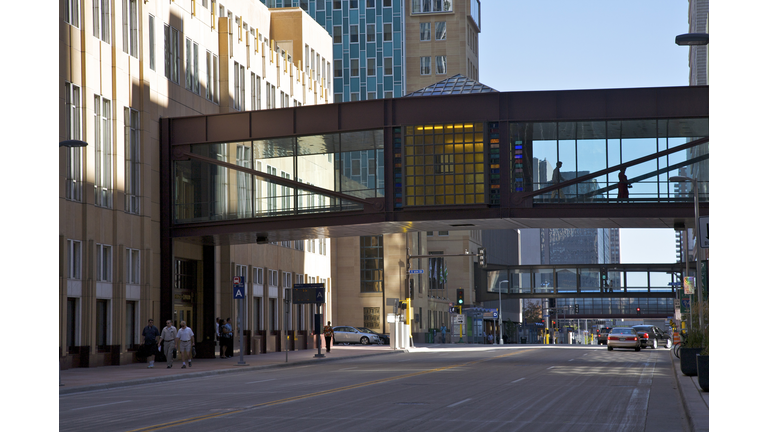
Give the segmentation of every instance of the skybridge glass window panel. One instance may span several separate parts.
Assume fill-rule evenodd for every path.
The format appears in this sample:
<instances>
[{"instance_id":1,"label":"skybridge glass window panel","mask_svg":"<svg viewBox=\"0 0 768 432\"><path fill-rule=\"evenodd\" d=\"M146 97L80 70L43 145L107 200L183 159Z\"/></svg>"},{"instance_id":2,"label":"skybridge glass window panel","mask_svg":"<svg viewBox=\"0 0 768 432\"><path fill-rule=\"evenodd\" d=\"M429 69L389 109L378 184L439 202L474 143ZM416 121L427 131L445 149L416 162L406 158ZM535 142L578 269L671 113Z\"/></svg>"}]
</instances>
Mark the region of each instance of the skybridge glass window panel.
<instances>
[{"instance_id":1,"label":"skybridge glass window panel","mask_svg":"<svg viewBox=\"0 0 768 432\"><path fill-rule=\"evenodd\" d=\"M651 292L673 292L673 289L671 283L675 282L677 279L675 275L671 273L664 271L649 271L649 284Z\"/></svg>"},{"instance_id":2,"label":"skybridge glass window panel","mask_svg":"<svg viewBox=\"0 0 768 432\"><path fill-rule=\"evenodd\" d=\"M577 280L578 276L577 269L573 268L571 269L557 269L556 273L557 277L556 281L557 287L557 292L561 293L566 292L566 293L573 292L577 292Z\"/></svg>"},{"instance_id":3,"label":"skybridge glass window panel","mask_svg":"<svg viewBox=\"0 0 768 432\"><path fill-rule=\"evenodd\" d=\"M533 285L534 293L554 293L554 269L535 269L532 271L533 277Z\"/></svg>"},{"instance_id":4,"label":"skybridge glass window panel","mask_svg":"<svg viewBox=\"0 0 768 432\"><path fill-rule=\"evenodd\" d=\"M531 293L532 279L532 272L528 270L515 269L510 272L510 276L512 283L512 293Z\"/></svg>"},{"instance_id":5,"label":"skybridge glass window panel","mask_svg":"<svg viewBox=\"0 0 768 432\"><path fill-rule=\"evenodd\" d=\"M649 276L647 271L626 271L626 288L627 292L648 292L649 288Z\"/></svg>"}]
</instances>

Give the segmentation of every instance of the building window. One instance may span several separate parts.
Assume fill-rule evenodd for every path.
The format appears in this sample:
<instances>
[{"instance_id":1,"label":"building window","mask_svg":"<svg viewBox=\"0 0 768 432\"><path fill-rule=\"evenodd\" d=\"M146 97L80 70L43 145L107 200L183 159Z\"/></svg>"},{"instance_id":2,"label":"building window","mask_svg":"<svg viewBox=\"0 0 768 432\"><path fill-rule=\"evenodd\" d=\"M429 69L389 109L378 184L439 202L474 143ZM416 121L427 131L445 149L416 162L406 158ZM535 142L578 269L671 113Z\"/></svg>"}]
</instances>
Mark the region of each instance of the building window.
<instances>
[{"instance_id":1,"label":"building window","mask_svg":"<svg viewBox=\"0 0 768 432\"><path fill-rule=\"evenodd\" d=\"M420 41L430 41L431 39L431 24L430 22L426 22L424 23L420 23Z\"/></svg>"},{"instance_id":2,"label":"building window","mask_svg":"<svg viewBox=\"0 0 768 432\"><path fill-rule=\"evenodd\" d=\"M384 60L384 74L387 75L392 75L393 73L393 66L392 68L393 63L393 59L390 57L385 57Z\"/></svg>"},{"instance_id":3,"label":"building window","mask_svg":"<svg viewBox=\"0 0 768 432\"><path fill-rule=\"evenodd\" d=\"M412 0L412 13L416 14L421 13L444 12L448 12L452 11L452 0Z\"/></svg>"},{"instance_id":4,"label":"building window","mask_svg":"<svg viewBox=\"0 0 768 432\"><path fill-rule=\"evenodd\" d=\"M279 283L278 278L278 271L276 270L269 270L268 272L269 280L268 282L270 287L277 287Z\"/></svg>"},{"instance_id":5,"label":"building window","mask_svg":"<svg viewBox=\"0 0 768 432\"><path fill-rule=\"evenodd\" d=\"M126 248L125 253L125 273L126 271L125 280L126 284L136 285L140 284L140 251L136 249Z\"/></svg>"},{"instance_id":6,"label":"building window","mask_svg":"<svg viewBox=\"0 0 768 432\"><path fill-rule=\"evenodd\" d=\"M334 26L333 29L333 43L336 44L341 44L342 42L342 30L341 26Z\"/></svg>"},{"instance_id":7,"label":"building window","mask_svg":"<svg viewBox=\"0 0 768 432\"><path fill-rule=\"evenodd\" d=\"M111 0L93 0L93 35L99 39L107 43L111 43L111 17L110 10Z\"/></svg>"},{"instance_id":8,"label":"building window","mask_svg":"<svg viewBox=\"0 0 768 432\"><path fill-rule=\"evenodd\" d=\"M255 285L259 286L263 286L264 282L264 276L263 271L264 269L259 267L255 267L254 269L253 267L253 280Z\"/></svg>"},{"instance_id":9,"label":"building window","mask_svg":"<svg viewBox=\"0 0 768 432\"><path fill-rule=\"evenodd\" d=\"M358 43L359 41L359 29L358 25L351 25L350 28L350 42L353 43Z\"/></svg>"},{"instance_id":10,"label":"building window","mask_svg":"<svg viewBox=\"0 0 768 432\"><path fill-rule=\"evenodd\" d=\"M420 74L423 75L431 75L431 57L427 56L425 57L421 57L420 60Z\"/></svg>"},{"instance_id":11,"label":"building window","mask_svg":"<svg viewBox=\"0 0 768 432\"><path fill-rule=\"evenodd\" d=\"M95 177L94 181L95 201L96 206L111 208L112 204L112 144L111 121L111 101L98 95L94 97L94 129Z\"/></svg>"},{"instance_id":12,"label":"building window","mask_svg":"<svg viewBox=\"0 0 768 432\"><path fill-rule=\"evenodd\" d=\"M100 282L112 282L112 250L110 245L96 244L96 253L97 269L96 280Z\"/></svg>"},{"instance_id":13,"label":"building window","mask_svg":"<svg viewBox=\"0 0 768 432\"><path fill-rule=\"evenodd\" d=\"M65 85L65 116L66 138L74 140L82 140L81 101L81 91L80 87L67 82ZM78 147L72 147L66 150L66 176L65 195L66 199L80 202L82 199L82 149Z\"/></svg>"},{"instance_id":14,"label":"building window","mask_svg":"<svg viewBox=\"0 0 768 432\"><path fill-rule=\"evenodd\" d=\"M376 73L376 61L374 58L370 58L368 59L367 60L367 76L374 76Z\"/></svg>"},{"instance_id":15,"label":"building window","mask_svg":"<svg viewBox=\"0 0 768 432\"><path fill-rule=\"evenodd\" d=\"M64 8L65 8L65 22L75 27L79 28L80 26L79 22L80 14L79 8L80 0L66 0Z\"/></svg>"},{"instance_id":16,"label":"building window","mask_svg":"<svg viewBox=\"0 0 768 432\"><path fill-rule=\"evenodd\" d=\"M179 45L180 41L180 34L178 30L168 25L164 25L164 42L165 72L165 76L173 82L179 84L180 55Z\"/></svg>"},{"instance_id":17,"label":"building window","mask_svg":"<svg viewBox=\"0 0 768 432\"><path fill-rule=\"evenodd\" d=\"M435 31L435 40L446 40L446 34L447 36L446 27L446 22L436 22Z\"/></svg>"},{"instance_id":18,"label":"building window","mask_svg":"<svg viewBox=\"0 0 768 432\"><path fill-rule=\"evenodd\" d=\"M122 27L123 25L123 48L124 52L138 59L138 7L137 0L123 0Z\"/></svg>"},{"instance_id":19,"label":"building window","mask_svg":"<svg viewBox=\"0 0 768 432\"><path fill-rule=\"evenodd\" d=\"M367 100L372 100L376 99L376 92L367 92Z\"/></svg>"},{"instance_id":20,"label":"building window","mask_svg":"<svg viewBox=\"0 0 768 432\"><path fill-rule=\"evenodd\" d=\"M445 285L447 280L447 275L448 271L443 257L437 257L433 258L429 258L429 265L428 269L429 273L428 277L429 279L429 289L433 290L436 289L445 289ZM442 254L442 252L430 252L430 254Z\"/></svg>"},{"instance_id":21,"label":"building window","mask_svg":"<svg viewBox=\"0 0 768 432\"><path fill-rule=\"evenodd\" d=\"M140 151L139 128L139 111L125 107L124 111L125 149L125 206L126 212L139 214L140 176Z\"/></svg>"},{"instance_id":22,"label":"building window","mask_svg":"<svg viewBox=\"0 0 768 432\"><path fill-rule=\"evenodd\" d=\"M374 330L379 329L381 325L380 316L380 307L364 307L364 327Z\"/></svg>"},{"instance_id":23,"label":"building window","mask_svg":"<svg viewBox=\"0 0 768 432\"><path fill-rule=\"evenodd\" d=\"M333 0L333 9L336 10L341 9L342 5L341 6L342 2L341 0Z\"/></svg>"},{"instance_id":24,"label":"building window","mask_svg":"<svg viewBox=\"0 0 768 432\"><path fill-rule=\"evenodd\" d=\"M155 17L152 15L148 15L148 29L149 57L149 65L150 69L154 71L156 70L155 59Z\"/></svg>"},{"instance_id":25,"label":"building window","mask_svg":"<svg viewBox=\"0 0 768 432\"><path fill-rule=\"evenodd\" d=\"M339 78L343 77L342 60L334 60L334 76L335 78Z\"/></svg>"},{"instance_id":26,"label":"building window","mask_svg":"<svg viewBox=\"0 0 768 432\"><path fill-rule=\"evenodd\" d=\"M351 59L350 62L351 64L350 73L352 77L356 77L359 76L359 59Z\"/></svg>"},{"instance_id":27,"label":"building window","mask_svg":"<svg viewBox=\"0 0 768 432\"><path fill-rule=\"evenodd\" d=\"M75 240L68 239L67 242L68 267L67 277L70 279L82 279L82 242Z\"/></svg>"},{"instance_id":28,"label":"building window","mask_svg":"<svg viewBox=\"0 0 768 432\"><path fill-rule=\"evenodd\" d=\"M447 62L446 57L447 56L443 55L441 56L437 56L435 57L436 63L436 74L440 75L441 74L446 74L447 72Z\"/></svg>"},{"instance_id":29,"label":"building window","mask_svg":"<svg viewBox=\"0 0 768 432\"><path fill-rule=\"evenodd\" d=\"M199 87L199 67L198 54L199 48L198 44L194 42L190 39L186 39L186 80L185 84L186 88L196 94L200 94Z\"/></svg>"},{"instance_id":30,"label":"building window","mask_svg":"<svg viewBox=\"0 0 768 432\"><path fill-rule=\"evenodd\" d=\"M137 342L139 343L137 330L138 314L137 301L126 301L125 329L126 343L126 348L131 350L136 349Z\"/></svg>"},{"instance_id":31,"label":"building window","mask_svg":"<svg viewBox=\"0 0 768 432\"><path fill-rule=\"evenodd\" d=\"M384 263L383 254L383 236L364 236L360 238L360 267L361 271L360 280L361 292L381 292L383 288L383 282L384 274L383 267Z\"/></svg>"},{"instance_id":32,"label":"building window","mask_svg":"<svg viewBox=\"0 0 768 432\"><path fill-rule=\"evenodd\" d=\"M106 351L109 340L109 334L110 330L109 321L110 323L109 314L109 300L96 299L96 339L97 351L102 352Z\"/></svg>"},{"instance_id":33,"label":"building window","mask_svg":"<svg viewBox=\"0 0 768 432\"><path fill-rule=\"evenodd\" d=\"M383 39L385 41L392 41L392 24L384 24L383 27L384 28Z\"/></svg>"},{"instance_id":34,"label":"building window","mask_svg":"<svg viewBox=\"0 0 768 432\"><path fill-rule=\"evenodd\" d=\"M77 340L79 316L78 306L79 300L78 298L67 298L67 307L66 340L67 352L72 353L78 341Z\"/></svg>"},{"instance_id":35,"label":"building window","mask_svg":"<svg viewBox=\"0 0 768 432\"><path fill-rule=\"evenodd\" d=\"M234 94L233 103L233 108L236 110L242 110L241 90L244 84L241 80L241 73L244 69L238 62L234 62L233 75Z\"/></svg>"},{"instance_id":36,"label":"building window","mask_svg":"<svg viewBox=\"0 0 768 432\"><path fill-rule=\"evenodd\" d=\"M213 54L209 51L207 51L206 56L206 99L207 99L215 103L219 103L219 87L218 78L219 68L218 70L219 63L218 56Z\"/></svg>"},{"instance_id":37,"label":"building window","mask_svg":"<svg viewBox=\"0 0 768 432\"><path fill-rule=\"evenodd\" d=\"M368 24L367 27L367 41L370 42L375 42L376 32L375 24Z\"/></svg>"},{"instance_id":38,"label":"building window","mask_svg":"<svg viewBox=\"0 0 768 432\"><path fill-rule=\"evenodd\" d=\"M243 172L236 172L237 180L237 214L239 218L252 217L252 187L251 176ZM237 145L236 164L246 168L252 168L252 148L248 145Z\"/></svg>"}]
</instances>

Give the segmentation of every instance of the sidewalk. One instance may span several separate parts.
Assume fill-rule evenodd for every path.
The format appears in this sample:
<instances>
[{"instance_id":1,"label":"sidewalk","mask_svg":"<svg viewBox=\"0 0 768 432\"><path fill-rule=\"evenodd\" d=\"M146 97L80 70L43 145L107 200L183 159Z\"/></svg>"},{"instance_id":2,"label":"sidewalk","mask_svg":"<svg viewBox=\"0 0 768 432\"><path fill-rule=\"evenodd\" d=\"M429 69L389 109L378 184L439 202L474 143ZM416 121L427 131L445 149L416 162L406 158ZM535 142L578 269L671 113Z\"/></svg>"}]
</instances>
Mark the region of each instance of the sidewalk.
<instances>
[{"instance_id":1,"label":"sidewalk","mask_svg":"<svg viewBox=\"0 0 768 432\"><path fill-rule=\"evenodd\" d=\"M673 352L671 349L669 352L681 400L689 425L691 431L696 432L700 432L709 431L709 392L702 391L698 384L698 380L696 376L687 376L682 373L680 367L680 360L674 356Z\"/></svg>"},{"instance_id":2,"label":"sidewalk","mask_svg":"<svg viewBox=\"0 0 768 432\"><path fill-rule=\"evenodd\" d=\"M155 362L154 368L148 368L148 363L138 363L116 366L106 366L91 368L73 368L60 371L59 395L157 382L169 381L194 377L268 368L289 366L375 355L402 353L384 345L374 345L370 346L334 346L329 354L322 348L323 358L315 358L318 349L292 351L280 352L243 356L243 365L239 365L240 359L239 355L226 359L193 359L193 366L181 369L182 364L180 359L174 360L173 367L168 369L165 362Z\"/></svg>"}]
</instances>

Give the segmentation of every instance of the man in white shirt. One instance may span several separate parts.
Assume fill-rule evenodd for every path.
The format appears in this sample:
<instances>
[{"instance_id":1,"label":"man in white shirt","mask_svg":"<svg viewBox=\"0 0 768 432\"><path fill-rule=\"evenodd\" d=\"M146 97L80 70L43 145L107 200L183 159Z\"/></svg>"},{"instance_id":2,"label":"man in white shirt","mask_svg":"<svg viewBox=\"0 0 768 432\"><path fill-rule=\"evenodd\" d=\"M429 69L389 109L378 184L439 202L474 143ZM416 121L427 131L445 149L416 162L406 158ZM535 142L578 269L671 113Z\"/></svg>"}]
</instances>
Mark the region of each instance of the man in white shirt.
<instances>
[{"instance_id":1,"label":"man in white shirt","mask_svg":"<svg viewBox=\"0 0 768 432\"><path fill-rule=\"evenodd\" d=\"M189 363L189 367L191 368L191 351L194 344L194 334L190 328L186 326L186 321L181 321L179 329L176 336L178 348L182 361L182 368L186 368L187 358Z\"/></svg>"}]
</instances>

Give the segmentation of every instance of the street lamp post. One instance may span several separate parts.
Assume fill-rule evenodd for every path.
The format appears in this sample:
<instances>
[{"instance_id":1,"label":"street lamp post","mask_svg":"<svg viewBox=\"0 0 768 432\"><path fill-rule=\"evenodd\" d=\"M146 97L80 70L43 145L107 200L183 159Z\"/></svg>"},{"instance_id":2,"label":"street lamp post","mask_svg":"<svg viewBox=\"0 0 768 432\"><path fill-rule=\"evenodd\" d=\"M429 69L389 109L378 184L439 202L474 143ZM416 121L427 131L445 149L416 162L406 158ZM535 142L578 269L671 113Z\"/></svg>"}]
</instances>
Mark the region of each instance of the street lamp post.
<instances>
[{"instance_id":1,"label":"street lamp post","mask_svg":"<svg viewBox=\"0 0 768 432\"><path fill-rule=\"evenodd\" d=\"M698 311L699 319L699 329L703 332L703 296L701 288L701 269L702 255L701 240L699 230L699 197L698 182L696 178L694 178L683 176L674 176L669 178L669 181L674 182L691 182L694 192L694 203L695 211L694 215L695 219L694 224L694 228L696 235L696 281L697 301L699 305Z\"/></svg>"}]
</instances>

